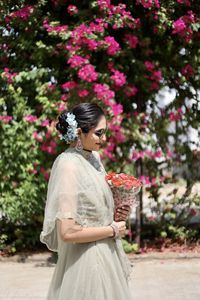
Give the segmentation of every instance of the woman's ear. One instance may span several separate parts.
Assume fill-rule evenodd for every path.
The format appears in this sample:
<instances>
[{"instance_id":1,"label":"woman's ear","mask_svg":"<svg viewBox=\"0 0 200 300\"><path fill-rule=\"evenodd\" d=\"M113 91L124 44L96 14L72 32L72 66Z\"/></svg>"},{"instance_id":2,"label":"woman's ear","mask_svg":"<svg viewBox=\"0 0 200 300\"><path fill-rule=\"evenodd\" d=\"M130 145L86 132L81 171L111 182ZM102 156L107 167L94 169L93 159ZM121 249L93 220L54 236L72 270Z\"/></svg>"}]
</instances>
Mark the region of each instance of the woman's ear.
<instances>
[{"instance_id":1,"label":"woman's ear","mask_svg":"<svg viewBox=\"0 0 200 300\"><path fill-rule=\"evenodd\" d=\"M80 138L82 131L82 129L81 128L77 128L77 133Z\"/></svg>"}]
</instances>

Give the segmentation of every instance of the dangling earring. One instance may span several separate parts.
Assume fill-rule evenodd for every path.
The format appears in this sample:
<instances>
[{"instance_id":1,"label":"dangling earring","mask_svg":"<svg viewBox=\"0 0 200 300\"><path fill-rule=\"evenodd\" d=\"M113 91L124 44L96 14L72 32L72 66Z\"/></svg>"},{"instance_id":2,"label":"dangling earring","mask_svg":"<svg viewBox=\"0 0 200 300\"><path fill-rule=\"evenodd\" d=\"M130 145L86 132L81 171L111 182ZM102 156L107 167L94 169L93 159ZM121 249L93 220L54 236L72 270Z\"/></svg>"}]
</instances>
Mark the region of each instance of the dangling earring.
<instances>
[{"instance_id":1,"label":"dangling earring","mask_svg":"<svg viewBox=\"0 0 200 300\"><path fill-rule=\"evenodd\" d=\"M83 148L80 138L78 136L77 142L75 148L78 152L81 152Z\"/></svg>"}]
</instances>

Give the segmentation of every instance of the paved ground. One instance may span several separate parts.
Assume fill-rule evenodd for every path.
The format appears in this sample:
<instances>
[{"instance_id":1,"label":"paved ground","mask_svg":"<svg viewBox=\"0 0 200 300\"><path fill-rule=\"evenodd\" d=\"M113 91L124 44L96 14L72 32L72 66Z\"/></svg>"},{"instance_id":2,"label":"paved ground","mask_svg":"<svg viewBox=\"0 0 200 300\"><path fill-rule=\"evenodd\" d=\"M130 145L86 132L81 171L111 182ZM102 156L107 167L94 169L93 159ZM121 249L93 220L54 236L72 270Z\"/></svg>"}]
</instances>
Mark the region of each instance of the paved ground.
<instances>
[{"instance_id":1,"label":"paved ground","mask_svg":"<svg viewBox=\"0 0 200 300\"><path fill-rule=\"evenodd\" d=\"M147 257L145 258L134 259L134 264L131 281L131 290L133 295L132 299L135 300L200 300L200 258L175 258ZM48 262L47 256L43 255L38 258L39 259L29 260L25 259L25 262L20 262L8 260L0 261L0 300L45 300L46 294L54 268L54 265Z\"/></svg>"}]
</instances>

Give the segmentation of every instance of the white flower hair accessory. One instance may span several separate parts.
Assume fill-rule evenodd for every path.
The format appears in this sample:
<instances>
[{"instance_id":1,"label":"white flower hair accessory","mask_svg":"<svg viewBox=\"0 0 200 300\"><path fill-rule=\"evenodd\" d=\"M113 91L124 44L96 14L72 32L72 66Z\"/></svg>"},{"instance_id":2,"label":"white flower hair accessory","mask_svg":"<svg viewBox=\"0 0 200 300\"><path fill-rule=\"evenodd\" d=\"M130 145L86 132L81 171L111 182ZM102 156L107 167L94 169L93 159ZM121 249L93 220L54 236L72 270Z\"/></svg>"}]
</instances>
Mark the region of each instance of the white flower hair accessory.
<instances>
[{"instance_id":1,"label":"white flower hair accessory","mask_svg":"<svg viewBox=\"0 0 200 300\"><path fill-rule=\"evenodd\" d=\"M78 124L76 120L75 119L75 115L72 113L70 113L68 112L66 117L65 120L68 124L69 125L67 129L67 133L65 134L61 134L60 137L61 140L65 140L68 144L74 141L75 141L78 136L77 130Z\"/></svg>"}]
</instances>

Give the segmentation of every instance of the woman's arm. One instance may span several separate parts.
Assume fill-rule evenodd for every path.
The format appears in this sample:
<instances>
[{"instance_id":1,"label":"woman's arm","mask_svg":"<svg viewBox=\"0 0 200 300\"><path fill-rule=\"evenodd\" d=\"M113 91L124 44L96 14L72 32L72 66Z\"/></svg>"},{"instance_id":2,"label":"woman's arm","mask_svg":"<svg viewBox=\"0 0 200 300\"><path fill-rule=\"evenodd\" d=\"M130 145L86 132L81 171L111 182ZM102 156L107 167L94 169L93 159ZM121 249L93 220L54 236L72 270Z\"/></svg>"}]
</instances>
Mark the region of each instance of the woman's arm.
<instances>
[{"instance_id":1,"label":"woman's arm","mask_svg":"<svg viewBox=\"0 0 200 300\"><path fill-rule=\"evenodd\" d=\"M94 227L86 227L88 228L83 227L78 224L72 219L61 219L63 220L58 220L58 228L61 239L65 242L72 243L84 243L96 241L111 237L114 235L113 228L110 226ZM115 223L117 226L119 230L119 235L122 236L125 234L126 227L124 221Z\"/></svg>"}]
</instances>

